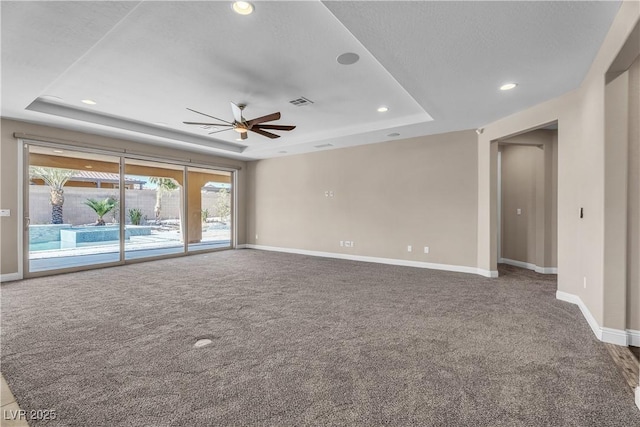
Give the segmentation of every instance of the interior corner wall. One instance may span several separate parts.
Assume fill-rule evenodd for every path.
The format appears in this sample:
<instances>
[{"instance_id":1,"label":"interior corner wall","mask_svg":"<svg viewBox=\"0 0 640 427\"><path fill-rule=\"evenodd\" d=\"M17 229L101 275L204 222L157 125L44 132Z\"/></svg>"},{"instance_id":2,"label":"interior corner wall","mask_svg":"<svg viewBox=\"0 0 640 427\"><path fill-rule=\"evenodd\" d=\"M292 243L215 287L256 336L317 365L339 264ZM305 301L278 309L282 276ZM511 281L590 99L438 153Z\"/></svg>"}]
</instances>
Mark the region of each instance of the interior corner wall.
<instances>
[{"instance_id":1,"label":"interior corner wall","mask_svg":"<svg viewBox=\"0 0 640 427\"><path fill-rule=\"evenodd\" d=\"M557 181L554 160L557 156L557 130L536 130L505 140L500 148L502 155L502 187L501 238L502 258L548 269L556 267L557 225L556 195Z\"/></svg>"},{"instance_id":2,"label":"interior corner wall","mask_svg":"<svg viewBox=\"0 0 640 427\"><path fill-rule=\"evenodd\" d=\"M494 122L486 126L478 141L478 196L478 268L495 269L495 254L497 249L491 240L497 233L497 217L495 213L496 191L491 179L493 158L491 147L499 140L558 120L558 290L579 297L600 327L606 327L604 312L603 296L606 291L604 279L604 153L605 141L604 112L605 74L634 29L640 17L640 2L624 1L603 43L580 87L569 93ZM584 218L579 217L580 208L584 208Z\"/></svg>"},{"instance_id":3,"label":"interior corner wall","mask_svg":"<svg viewBox=\"0 0 640 427\"><path fill-rule=\"evenodd\" d=\"M626 326L627 270L627 232L628 194L627 190L628 170L628 145L629 95L628 72L624 72L615 78L607 82L605 86L605 117L604 174L604 281L607 291L603 293L604 315L604 324L611 328L624 330Z\"/></svg>"},{"instance_id":4,"label":"interior corner wall","mask_svg":"<svg viewBox=\"0 0 640 427\"><path fill-rule=\"evenodd\" d=\"M640 119L640 63L640 55L628 70L629 97L628 166L628 182L627 241L627 328L636 331L640 331Z\"/></svg>"},{"instance_id":5,"label":"interior corner wall","mask_svg":"<svg viewBox=\"0 0 640 427\"><path fill-rule=\"evenodd\" d=\"M238 173L237 191L240 196L237 205L237 222L238 244L244 244L246 240L246 214L245 195L247 182L245 177L246 171L246 162L198 152L169 148L67 130L12 120L2 118L0 125L0 209L11 209L11 217L0 217L0 275L13 275L19 272L18 235L18 216L19 208L18 181L18 152L21 148L13 133L21 133L40 136L44 141L48 138L69 141L69 145L122 152L127 151L158 158L177 159L198 163L223 165L241 168Z\"/></svg>"},{"instance_id":6,"label":"interior corner wall","mask_svg":"<svg viewBox=\"0 0 640 427\"><path fill-rule=\"evenodd\" d=\"M396 141L391 143L373 144L263 160L249 163L249 209L248 224L249 242L258 245L299 250L373 257L472 267L476 267L477 203L477 137L474 131L462 131ZM340 241L354 241L353 247L340 246ZM424 253L424 246L429 246L429 254Z\"/></svg>"}]
</instances>

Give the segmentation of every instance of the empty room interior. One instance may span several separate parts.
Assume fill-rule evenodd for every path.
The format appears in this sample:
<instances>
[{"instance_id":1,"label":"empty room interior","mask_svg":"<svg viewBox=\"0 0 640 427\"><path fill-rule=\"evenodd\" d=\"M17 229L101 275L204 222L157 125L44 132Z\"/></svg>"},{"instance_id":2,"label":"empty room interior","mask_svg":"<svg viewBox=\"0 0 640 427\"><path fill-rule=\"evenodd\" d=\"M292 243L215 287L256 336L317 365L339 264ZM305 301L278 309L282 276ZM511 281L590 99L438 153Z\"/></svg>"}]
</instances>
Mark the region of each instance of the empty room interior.
<instances>
[{"instance_id":1,"label":"empty room interior","mask_svg":"<svg viewBox=\"0 0 640 427\"><path fill-rule=\"evenodd\" d=\"M451 2L423 1L308 1L60 1L1 1L0 296L2 426L241 426L245 425L640 426L640 1Z\"/></svg>"}]
</instances>

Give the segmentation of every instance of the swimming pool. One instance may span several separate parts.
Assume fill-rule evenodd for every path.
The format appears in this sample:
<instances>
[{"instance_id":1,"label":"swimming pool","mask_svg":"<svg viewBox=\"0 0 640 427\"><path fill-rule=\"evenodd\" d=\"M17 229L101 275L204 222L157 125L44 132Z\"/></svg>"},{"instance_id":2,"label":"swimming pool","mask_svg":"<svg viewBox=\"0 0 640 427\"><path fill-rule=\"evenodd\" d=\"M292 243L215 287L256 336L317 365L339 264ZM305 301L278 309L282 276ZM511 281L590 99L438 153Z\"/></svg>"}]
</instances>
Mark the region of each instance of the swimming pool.
<instances>
[{"instance_id":1,"label":"swimming pool","mask_svg":"<svg viewBox=\"0 0 640 427\"><path fill-rule=\"evenodd\" d=\"M67 248L62 241L51 241L50 242L30 243L29 246L29 251L34 252L52 250L68 249ZM75 247L90 247L94 246L115 245L119 245L119 240L114 240L112 241L91 242L77 243Z\"/></svg>"}]
</instances>

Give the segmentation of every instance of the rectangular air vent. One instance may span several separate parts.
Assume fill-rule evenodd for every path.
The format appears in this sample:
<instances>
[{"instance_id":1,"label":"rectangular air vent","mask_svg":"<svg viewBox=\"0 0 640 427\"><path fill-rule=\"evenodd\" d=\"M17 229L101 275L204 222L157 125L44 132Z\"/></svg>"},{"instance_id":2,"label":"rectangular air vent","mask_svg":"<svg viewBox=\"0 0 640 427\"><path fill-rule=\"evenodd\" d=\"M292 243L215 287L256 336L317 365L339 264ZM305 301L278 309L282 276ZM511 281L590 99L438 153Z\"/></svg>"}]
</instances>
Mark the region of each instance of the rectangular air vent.
<instances>
[{"instance_id":1,"label":"rectangular air vent","mask_svg":"<svg viewBox=\"0 0 640 427\"><path fill-rule=\"evenodd\" d=\"M310 100L304 97L302 97L289 101L292 104L296 106L303 106L313 104L313 101Z\"/></svg>"},{"instance_id":2,"label":"rectangular air vent","mask_svg":"<svg viewBox=\"0 0 640 427\"><path fill-rule=\"evenodd\" d=\"M324 144L313 146L316 148L323 148L332 147L333 145L334 144L327 143L325 144Z\"/></svg>"}]
</instances>

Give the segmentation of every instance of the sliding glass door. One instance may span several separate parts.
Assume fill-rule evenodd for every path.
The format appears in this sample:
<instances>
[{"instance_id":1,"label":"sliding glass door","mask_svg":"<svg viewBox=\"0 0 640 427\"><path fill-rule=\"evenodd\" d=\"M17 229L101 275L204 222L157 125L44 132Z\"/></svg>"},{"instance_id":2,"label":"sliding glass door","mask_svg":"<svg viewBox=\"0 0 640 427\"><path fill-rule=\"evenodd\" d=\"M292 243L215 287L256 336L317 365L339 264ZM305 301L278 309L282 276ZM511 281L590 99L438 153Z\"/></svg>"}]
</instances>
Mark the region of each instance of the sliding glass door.
<instances>
[{"instance_id":1,"label":"sliding glass door","mask_svg":"<svg viewBox=\"0 0 640 427\"><path fill-rule=\"evenodd\" d=\"M64 149L28 145L28 183L25 194L25 215L26 225L25 242L28 272L35 272L80 267L95 264L106 264L120 261L119 193L120 179L120 158L112 156L86 153Z\"/></svg>"},{"instance_id":2,"label":"sliding glass door","mask_svg":"<svg viewBox=\"0 0 640 427\"><path fill-rule=\"evenodd\" d=\"M211 249L230 248L232 244L232 205L232 173L230 172L191 167L187 167L188 183L188 198L187 202L188 216L188 251L195 251Z\"/></svg>"},{"instance_id":3,"label":"sliding glass door","mask_svg":"<svg viewBox=\"0 0 640 427\"><path fill-rule=\"evenodd\" d=\"M233 172L125 156L96 150L91 151L44 143L27 143L25 147L25 178L24 205L25 221L24 243L25 271L27 276L54 270L70 271L99 266L122 264L140 259L182 255L188 252L233 248Z\"/></svg>"},{"instance_id":4,"label":"sliding glass door","mask_svg":"<svg viewBox=\"0 0 640 427\"><path fill-rule=\"evenodd\" d=\"M183 226L184 184L184 166L132 159L125 159L125 181L131 184L125 184L125 256L126 260L180 253L184 252Z\"/></svg>"}]
</instances>

